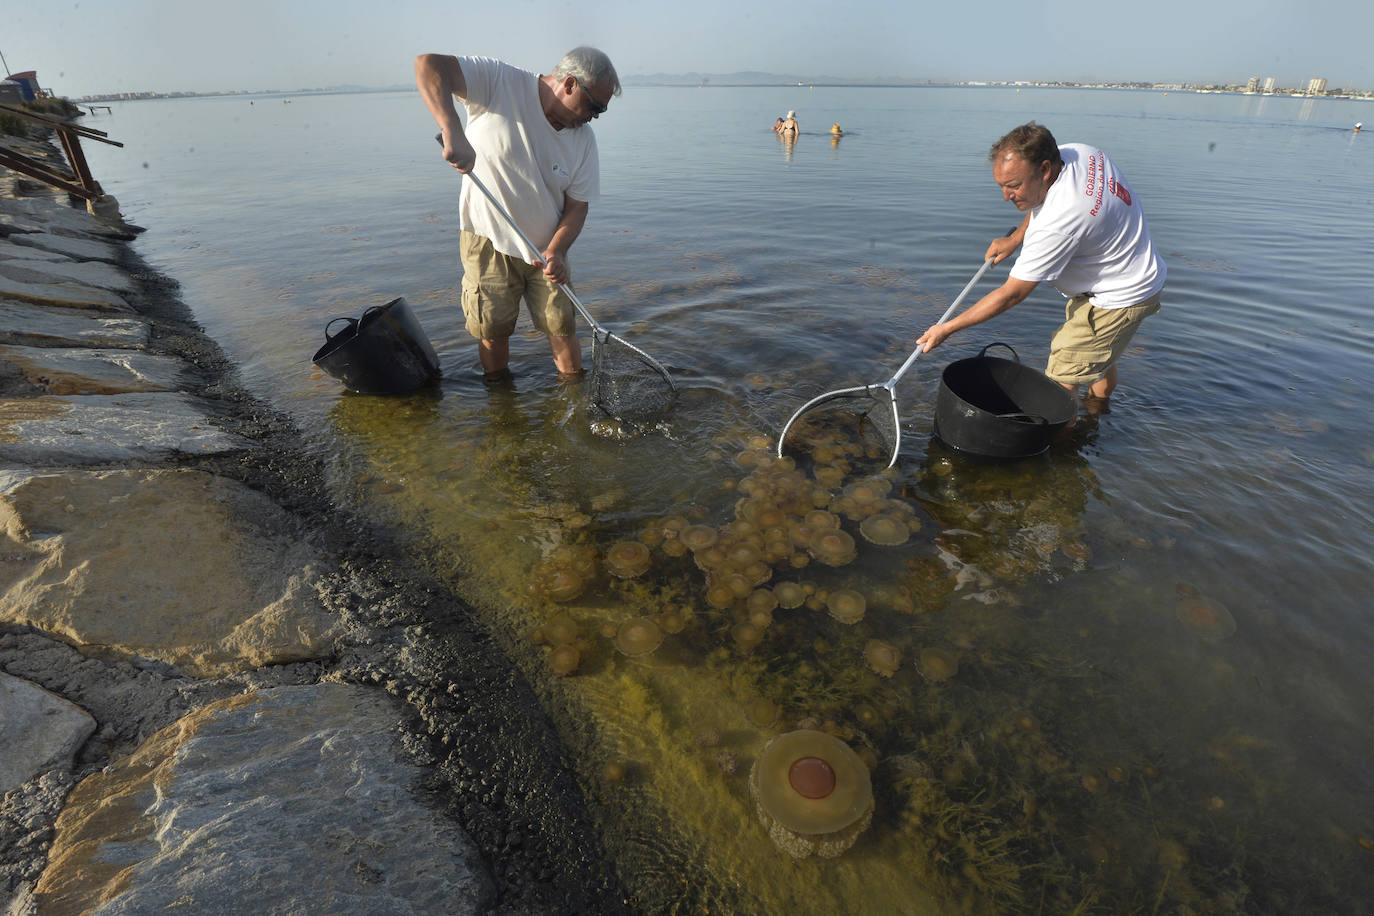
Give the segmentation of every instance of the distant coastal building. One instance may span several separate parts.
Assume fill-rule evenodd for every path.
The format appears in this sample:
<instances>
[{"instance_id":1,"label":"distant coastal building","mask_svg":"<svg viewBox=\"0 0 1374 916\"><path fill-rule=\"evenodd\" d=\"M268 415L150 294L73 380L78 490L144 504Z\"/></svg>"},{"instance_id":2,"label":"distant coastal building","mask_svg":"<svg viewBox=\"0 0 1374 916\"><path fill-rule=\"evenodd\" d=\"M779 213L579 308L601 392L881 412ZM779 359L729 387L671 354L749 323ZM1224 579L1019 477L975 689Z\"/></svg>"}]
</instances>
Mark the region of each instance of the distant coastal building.
<instances>
[{"instance_id":1,"label":"distant coastal building","mask_svg":"<svg viewBox=\"0 0 1374 916\"><path fill-rule=\"evenodd\" d=\"M1266 94L1271 94L1275 91L1276 77L1266 77L1263 82L1262 88L1262 92Z\"/></svg>"},{"instance_id":2,"label":"distant coastal building","mask_svg":"<svg viewBox=\"0 0 1374 916\"><path fill-rule=\"evenodd\" d=\"M1325 95L1327 90L1327 80L1324 78L1315 78L1308 81L1307 94L1312 96L1321 95Z\"/></svg>"},{"instance_id":3,"label":"distant coastal building","mask_svg":"<svg viewBox=\"0 0 1374 916\"><path fill-rule=\"evenodd\" d=\"M1245 92L1249 94L1255 94L1259 89L1260 80L1259 77L1250 77L1247 82Z\"/></svg>"}]
</instances>

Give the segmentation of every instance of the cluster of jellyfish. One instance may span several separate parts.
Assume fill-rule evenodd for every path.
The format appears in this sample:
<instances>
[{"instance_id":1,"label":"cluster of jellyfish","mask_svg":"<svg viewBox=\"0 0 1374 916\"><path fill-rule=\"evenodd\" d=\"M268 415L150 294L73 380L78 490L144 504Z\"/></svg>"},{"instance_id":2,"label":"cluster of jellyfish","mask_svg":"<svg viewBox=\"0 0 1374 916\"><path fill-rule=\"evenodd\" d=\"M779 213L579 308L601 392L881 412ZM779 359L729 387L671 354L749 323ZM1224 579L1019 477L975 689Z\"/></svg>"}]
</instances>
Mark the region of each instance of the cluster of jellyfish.
<instances>
[{"instance_id":1,"label":"cluster of jellyfish","mask_svg":"<svg viewBox=\"0 0 1374 916\"><path fill-rule=\"evenodd\" d=\"M735 460L750 473L739 483L732 521L715 527L678 515L656 520L631 539L616 541L599 554L593 547L565 545L556 549L535 568L529 591L531 599L570 603L582 596L601 570L622 580L644 576L658 556L675 563L688 556L704 577L700 598L710 609L735 616L730 632L735 650L748 653L761 643L777 609L807 608L826 612L839 623L852 625L865 617L869 600L855 587L825 587L791 578L775 582L777 575L796 575L812 564L831 569L847 566L858 557L858 543L843 525L856 522L860 537L871 544L892 547L905 544L923 525L911 503L892 497L892 478L883 474L866 475L845 483L853 471L856 446L821 442L810 451L810 473L802 471L791 457L776 458L765 437L755 437ZM665 635L681 631L687 620L681 612L668 610L605 629L622 655L643 655L656 649ZM557 627L548 624L535 632L535 641L550 647L549 666L558 675L576 672L581 654L591 647L583 637L556 640ZM878 673L889 677L901 662L899 651L875 639L864 653L869 665ZM897 590L883 590L883 603L900 613L916 611L909 596Z\"/></svg>"}]
</instances>

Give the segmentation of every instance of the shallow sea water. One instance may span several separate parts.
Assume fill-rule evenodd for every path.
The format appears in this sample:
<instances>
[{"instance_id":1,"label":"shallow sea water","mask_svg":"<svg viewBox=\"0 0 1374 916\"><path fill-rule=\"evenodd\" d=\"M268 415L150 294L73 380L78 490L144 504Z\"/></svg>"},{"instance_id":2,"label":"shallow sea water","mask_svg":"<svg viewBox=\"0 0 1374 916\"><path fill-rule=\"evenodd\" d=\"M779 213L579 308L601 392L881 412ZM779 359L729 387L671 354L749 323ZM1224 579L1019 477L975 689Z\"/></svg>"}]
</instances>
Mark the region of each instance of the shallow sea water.
<instances>
[{"instance_id":1,"label":"shallow sea water","mask_svg":"<svg viewBox=\"0 0 1374 916\"><path fill-rule=\"evenodd\" d=\"M1374 114L1368 103L1121 90L631 88L597 124L604 191L574 252L577 290L598 319L665 363L683 388L676 410L658 431L622 440L595 434L579 385L558 385L543 340L516 336L513 390L485 389L456 304L458 176L437 160L432 123L413 92L121 103L86 122L127 145L89 150L95 174L145 232L138 250L183 285L183 297L258 393L292 415L330 465L340 500L398 526L411 548L466 596L536 684L569 744L625 881L647 911L1371 912L1374 851L1369 603L1374 436L1368 412L1373 143L1348 128ZM791 411L820 391L887 379L977 268L988 241L1018 221L992 183L984 152L1005 130L1030 118L1111 153L1142 200L1171 272L1162 313L1146 322L1128 355L1110 412L1081 422L1045 456L1007 464L967 460L929 438L940 369L1002 340L1038 369L1061 311L1053 289L921 358L898 389L905 441L898 467L879 478L913 531L901 546L876 546L846 517L856 556L833 568L796 549L751 572L750 586L809 585L814 608L774 609L753 648L746 601L712 605L714 578L671 544L687 523L741 537L769 499L795 521L814 494L811 457L790 473L766 456ZM792 859L771 842L749 797L749 769L768 739L801 723L839 735L872 767L874 819L852 848L835 859ZM434 391L397 400L351 396L309 363L327 320L405 295L441 355L445 377ZM606 634L643 615L674 629L652 655L625 657ZM582 652L576 675L550 674L550 621L574 623ZM845 589L865 596L864 619L845 625L825 611L823 597ZM625 579L606 572L629 540L651 547L648 571ZM591 559L580 595L558 603L549 572ZM871 639L896 647L902 663L886 678L863 661ZM804 132L786 149L767 129L785 109L796 108ZM932 649L957 661L953 677L934 681ZM858 458L831 490L868 477Z\"/></svg>"}]
</instances>

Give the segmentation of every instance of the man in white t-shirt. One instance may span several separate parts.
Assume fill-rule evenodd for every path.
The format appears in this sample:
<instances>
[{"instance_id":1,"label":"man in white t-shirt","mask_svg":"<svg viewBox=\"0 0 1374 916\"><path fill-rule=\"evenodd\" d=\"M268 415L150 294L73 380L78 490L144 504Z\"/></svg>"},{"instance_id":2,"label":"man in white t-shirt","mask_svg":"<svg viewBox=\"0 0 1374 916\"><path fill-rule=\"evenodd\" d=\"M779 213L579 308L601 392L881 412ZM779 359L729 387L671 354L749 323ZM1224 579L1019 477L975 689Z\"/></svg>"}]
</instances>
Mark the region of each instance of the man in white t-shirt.
<instances>
[{"instance_id":1,"label":"man in white t-shirt","mask_svg":"<svg viewBox=\"0 0 1374 916\"><path fill-rule=\"evenodd\" d=\"M1117 385L1117 362L1145 317L1158 311L1167 270L1152 242L1141 204L1111 160L1100 150L1083 144L1058 145L1048 129L1032 121L1011 131L992 146L990 154L994 178L1005 198L1027 215L1010 235L993 241L984 257L998 263L1020 247L1021 251L1007 281L952 320L932 326L918 339L924 353L932 350L954 332L992 318L1024 300L1042 280L1050 282L1067 298L1065 321L1052 340L1046 374L1074 393L1082 384L1091 396L1105 401Z\"/></svg>"},{"instance_id":2,"label":"man in white t-shirt","mask_svg":"<svg viewBox=\"0 0 1374 916\"><path fill-rule=\"evenodd\" d=\"M523 297L535 326L548 336L556 367L561 375L574 376L582 372L581 349L576 335L574 306L559 286L570 282L568 251L584 226L590 204L599 194L599 163L596 139L588 123L606 111L611 98L621 93L620 81L609 58L596 48L578 47L562 57L550 75L537 75L491 58L422 54L415 61L416 80L422 99L440 127L444 159L461 172L477 175L540 250L533 253L472 182L463 182L460 200L461 253L463 266L462 303L468 332L479 341L479 358L488 382L509 380L509 342ZM465 127L453 99L462 101L467 117Z\"/></svg>"}]
</instances>

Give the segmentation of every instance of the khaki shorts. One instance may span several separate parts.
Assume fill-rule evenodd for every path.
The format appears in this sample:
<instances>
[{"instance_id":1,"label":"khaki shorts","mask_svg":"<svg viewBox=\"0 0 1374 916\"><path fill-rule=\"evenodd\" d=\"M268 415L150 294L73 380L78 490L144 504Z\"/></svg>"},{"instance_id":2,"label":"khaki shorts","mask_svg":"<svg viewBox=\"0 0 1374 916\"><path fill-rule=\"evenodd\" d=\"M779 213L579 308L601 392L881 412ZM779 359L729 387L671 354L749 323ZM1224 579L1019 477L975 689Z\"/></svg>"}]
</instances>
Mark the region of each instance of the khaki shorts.
<instances>
[{"instance_id":1,"label":"khaki shorts","mask_svg":"<svg viewBox=\"0 0 1374 916\"><path fill-rule=\"evenodd\" d=\"M523 297L534 324L541 332L553 336L568 336L575 333L575 312L571 301L563 291L545 276L541 268L495 250L490 240L464 230L459 234L463 270L461 301L468 333L475 338L486 340L507 339L514 333L519 311L519 303Z\"/></svg>"},{"instance_id":2,"label":"khaki shorts","mask_svg":"<svg viewBox=\"0 0 1374 916\"><path fill-rule=\"evenodd\" d=\"M1045 374L1053 380L1068 385L1091 384L1101 379L1124 352L1144 319L1160 310L1162 295L1158 293L1138 305L1121 308L1103 308L1091 305L1088 295L1072 297L1066 304L1065 321L1052 338L1048 362Z\"/></svg>"}]
</instances>

